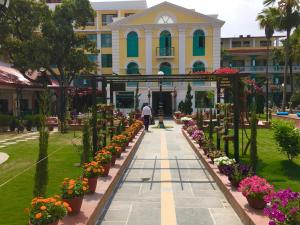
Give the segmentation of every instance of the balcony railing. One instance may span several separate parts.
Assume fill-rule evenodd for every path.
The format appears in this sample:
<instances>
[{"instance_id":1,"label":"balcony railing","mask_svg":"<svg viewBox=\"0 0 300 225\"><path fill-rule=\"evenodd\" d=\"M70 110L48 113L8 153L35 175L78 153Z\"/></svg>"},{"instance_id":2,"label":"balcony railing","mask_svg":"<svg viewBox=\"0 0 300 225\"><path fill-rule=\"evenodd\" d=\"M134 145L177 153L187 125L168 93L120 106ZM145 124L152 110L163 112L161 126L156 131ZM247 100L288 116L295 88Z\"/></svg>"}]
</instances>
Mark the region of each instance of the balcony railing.
<instances>
[{"instance_id":1,"label":"balcony railing","mask_svg":"<svg viewBox=\"0 0 300 225\"><path fill-rule=\"evenodd\" d=\"M159 58L173 58L175 56L174 51L174 47L166 48L157 47L156 50L156 56Z\"/></svg>"},{"instance_id":2,"label":"balcony railing","mask_svg":"<svg viewBox=\"0 0 300 225\"><path fill-rule=\"evenodd\" d=\"M262 72L266 72L266 66L245 66L243 67L232 67L232 68L240 70L241 73L245 73ZM283 73L284 71L284 66L269 66L268 68L270 73ZM294 65L293 67L293 71L296 72L300 72L300 65Z\"/></svg>"}]
</instances>

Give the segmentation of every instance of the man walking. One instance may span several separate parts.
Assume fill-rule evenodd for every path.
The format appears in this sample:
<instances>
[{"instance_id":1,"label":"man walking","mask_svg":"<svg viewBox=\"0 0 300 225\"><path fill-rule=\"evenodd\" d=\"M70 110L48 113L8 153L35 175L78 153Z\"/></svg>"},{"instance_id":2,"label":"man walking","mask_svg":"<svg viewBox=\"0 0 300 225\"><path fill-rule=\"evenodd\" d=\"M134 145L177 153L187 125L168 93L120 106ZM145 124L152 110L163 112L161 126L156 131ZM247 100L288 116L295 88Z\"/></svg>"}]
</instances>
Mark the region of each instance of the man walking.
<instances>
[{"instance_id":1,"label":"man walking","mask_svg":"<svg viewBox=\"0 0 300 225\"><path fill-rule=\"evenodd\" d=\"M148 131L150 120L151 115L152 117L151 109L148 105L147 103L146 103L142 110L142 113L141 117L143 118L144 122L145 130Z\"/></svg>"}]
</instances>

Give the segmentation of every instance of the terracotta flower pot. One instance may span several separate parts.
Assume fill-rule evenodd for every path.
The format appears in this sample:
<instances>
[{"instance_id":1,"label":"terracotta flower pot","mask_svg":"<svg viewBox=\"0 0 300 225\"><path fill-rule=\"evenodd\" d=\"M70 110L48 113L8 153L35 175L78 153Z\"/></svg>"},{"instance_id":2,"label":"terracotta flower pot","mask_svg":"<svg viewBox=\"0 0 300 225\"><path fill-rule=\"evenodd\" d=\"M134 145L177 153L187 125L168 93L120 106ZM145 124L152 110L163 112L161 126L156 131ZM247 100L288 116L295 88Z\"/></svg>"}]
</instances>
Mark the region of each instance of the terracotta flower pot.
<instances>
[{"instance_id":1,"label":"terracotta flower pot","mask_svg":"<svg viewBox=\"0 0 300 225\"><path fill-rule=\"evenodd\" d=\"M67 202L70 206L72 210L72 212L68 214L78 214L80 211L82 204L83 200L83 196L81 197L75 197L71 199L63 199L63 201Z\"/></svg>"},{"instance_id":2,"label":"terracotta flower pot","mask_svg":"<svg viewBox=\"0 0 300 225\"><path fill-rule=\"evenodd\" d=\"M253 208L256 209L264 209L266 205L265 201L262 199L254 199L250 197L246 197L249 205Z\"/></svg>"},{"instance_id":3,"label":"terracotta flower pot","mask_svg":"<svg viewBox=\"0 0 300 225\"><path fill-rule=\"evenodd\" d=\"M104 177L108 176L110 168L110 163L109 163L102 165L104 170L102 177Z\"/></svg>"},{"instance_id":4,"label":"terracotta flower pot","mask_svg":"<svg viewBox=\"0 0 300 225\"><path fill-rule=\"evenodd\" d=\"M220 173L223 174L224 174L224 166L223 165L219 165L218 168Z\"/></svg>"},{"instance_id":5,"label":"terracotta flower pot","mask_svg":"<svg viewBox=\"0 0 300 225\"><path fill-rule=\"evenodd\" d=\"M59 222L59 220L55 221L51 223L46 224L48 225L57 225ZM29 225L35 225L33 224L32 224L29 220Z\"/></svg>"},{"instance_id":6,"label":"terracotta flower pot","mask_svg":"<svg viewBox=\"0 0 300 225\"><path fill-rule=\"evenodd\" d=\"M90 177L92 178L88 178L89 193L94 193L96 188L97 184L98 177Z\"/></svg>"},{"instance_id":7,"label":"terracotta flower pot","mask_svg":"<svg viewBox=\"0 0 300 225\"><path fill-rule=\"evenodd\" d=\"M111 162L111 166L114 166L115 164L116 159L116 155L113 154L112 157Z\"/></svg>"}]
</instances>

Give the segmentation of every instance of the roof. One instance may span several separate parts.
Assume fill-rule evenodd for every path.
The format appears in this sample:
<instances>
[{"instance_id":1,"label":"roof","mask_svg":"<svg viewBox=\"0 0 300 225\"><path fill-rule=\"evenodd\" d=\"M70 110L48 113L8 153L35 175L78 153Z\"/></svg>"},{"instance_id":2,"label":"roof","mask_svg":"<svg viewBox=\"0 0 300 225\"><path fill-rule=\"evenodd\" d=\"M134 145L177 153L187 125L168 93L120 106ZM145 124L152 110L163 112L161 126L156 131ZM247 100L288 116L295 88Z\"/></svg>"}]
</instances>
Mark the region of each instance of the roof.
<instances>
[{"instance_id":1,"label":"roof","mask_svg":"<svg viewBox=\"0 0 300 225\"><path fill-rule=\"evenodd\" d=\"M13 68L2 66L0 66L0 85L17 86L28 86L28 87L32 86L36 86L36 85L24 77L22 73L21 73L17 70Z\"/></svg>"},{"instance_id":2,"label":"roof","mask_svg":"<svg viewBox=\"0 0 300 225\"><path fill-rule=\"evenodd\" d=\"M220 39L246 39L261 38L267 38L264 36L247 36L239 37L241 36L238 36L234 37L223 37ZM287 36L279 35L275 35L271 37L274 38L283 38Z\"/></svg>"},{"instance_id":3,"label":"roof","mask_svg":"<svg viewBox=\"0 0 300 225\"><path fill-rule=\"evenodd\" d=\"M93 9L97 11L98 10L140 10L147 9L147 4L146 0L129 0L123 1L117 0L119 1L108 1L104 2L102 1L98 1L90 2ZM48 7L52 10L54 10L56 6L57 5L61 3L47 3Z\"/></svg>"},{"instance_id":4,"label":"roof","mask_svg":"<svg viewBox=\"0 0 300 225\"><path fill-rule=\"evenodd\" d=\"M143 11L130 16L114 22L109 25L110 26L112 27L120 25L126 25L131 21L137 19L146 15L146 14L151 12L162 6L165 6L175 8L182 12L183 14L190 15L198 16L206 19L210 22L219 24L221 27L225 22L221 20L216 18L218 16L214 15L205 15L190 9L185 8L166 1L149 8L148 8Z\"/></svg>"}]
</instances>

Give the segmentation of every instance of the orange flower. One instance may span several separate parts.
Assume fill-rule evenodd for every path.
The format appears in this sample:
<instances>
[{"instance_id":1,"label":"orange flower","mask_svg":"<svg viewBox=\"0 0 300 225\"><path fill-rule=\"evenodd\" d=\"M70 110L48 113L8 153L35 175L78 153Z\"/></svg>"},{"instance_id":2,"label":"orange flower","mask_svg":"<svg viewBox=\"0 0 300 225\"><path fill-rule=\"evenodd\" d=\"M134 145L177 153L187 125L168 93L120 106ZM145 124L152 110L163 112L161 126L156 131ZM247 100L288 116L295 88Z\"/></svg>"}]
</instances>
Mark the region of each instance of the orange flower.
<instances>
[{"instance_id":1,"label":"orange flower","mask_svg":"<svg viewBox=\"0 0 300 225\"><path fill-rule=\"evenodd\" d=\"M47 207L45 206L41 206L40 209L41 210L43 211L47 209Z\"/></svg>"},{"instance_id":2,"label":"orange flower","mask_svg":"<svg viewBox=\"0 0 300 225\"><path fill-rule=\"evenodd\" d=\"M67 207L68 212L72 212L72 208L71 207Z\"/></svg>"},{"instance_id":3,"label":"orange flower","mask_svg":"<svg viewBox=\"0 0 300 225\"><path fill-rule=\"evenodd\" d=\"M42 213L38 213L35 215L35 219L40 219L42 217Z\"/></svg>"},{"instance_id":4,"label":"orange flower","mask_svg":"<svg viewBox=\"0 0 300 225\"><path fill-rule=\"evenodd\" d=\"M69 204L67 202L63 202L63 206L67 208L68 206L69 208Z\"/></svg>"},{"instance_id":5,"label":"orange flower","mask_svg":"<svg viewBox=\"0 0 300 225\"><path fill-rule=\"evenodd\" d=\"M60 206L61 205L61 201L57 201L55 204L56 206Z\"/></svg>"},{"instance_id":6,"label":"orange flower","mask_svg":"<svg viewBox=\"0 0 300 225\"><path fill-rule=\"evenodd\" d=\"M70 195L73 194L73 190L69 190L66 192Z\"/></svg>"},{"instance_id":7,"label":"orange flower","mask_svg":"<svg viewBox=\"0 0 300 225\"><path fill-rule=\"evenodd\" d=\"M83 187L83 191L86 191L88 189L85 187Z\"/></svg>"}]
</instances>

